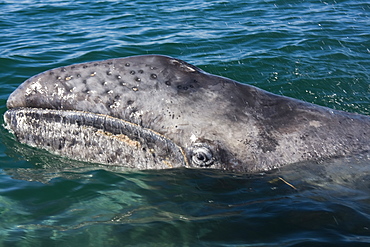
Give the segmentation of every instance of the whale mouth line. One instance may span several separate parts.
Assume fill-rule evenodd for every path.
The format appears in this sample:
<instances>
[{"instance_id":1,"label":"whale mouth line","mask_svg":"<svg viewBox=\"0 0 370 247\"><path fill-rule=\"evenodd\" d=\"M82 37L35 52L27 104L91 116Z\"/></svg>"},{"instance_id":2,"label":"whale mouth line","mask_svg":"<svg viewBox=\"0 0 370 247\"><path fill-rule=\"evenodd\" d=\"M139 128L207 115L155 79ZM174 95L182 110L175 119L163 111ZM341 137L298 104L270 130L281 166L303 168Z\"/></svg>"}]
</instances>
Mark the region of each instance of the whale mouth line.
<instances>
[{"instance_id":1,"label":"whale mouth line","mask_svg":"<svg viewBox=\"0 0 370 247\"><path fill-rule=\"evenodd\" d=\"M11 108L4 114L5 126L8 130L14 134L18 140L30 146L44 149L52 153L68 157L74 157L74 159L84 161L109 165L123 165L129 168L140 169L166 169L180 167L190 167L187 157L183 149L176 144L159 133L127 121L107 115L75 110L61 110L23 107Z\"/></svg>"}]
</instances>

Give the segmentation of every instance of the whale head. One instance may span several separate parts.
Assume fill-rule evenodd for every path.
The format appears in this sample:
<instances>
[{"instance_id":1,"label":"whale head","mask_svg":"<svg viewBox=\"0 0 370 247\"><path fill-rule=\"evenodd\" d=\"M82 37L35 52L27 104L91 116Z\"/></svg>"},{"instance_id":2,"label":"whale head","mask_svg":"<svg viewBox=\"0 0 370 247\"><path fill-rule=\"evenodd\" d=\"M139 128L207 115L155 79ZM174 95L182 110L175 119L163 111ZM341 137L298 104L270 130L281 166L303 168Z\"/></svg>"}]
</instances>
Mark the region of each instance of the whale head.
<instances>
[{"instance_id":1,"label":"whale head","mask_svg":"<svg viewBox=\"0 0 370 247\"><path fill-rule=\"evenodd\" d=\"M154 169L180 167L210 167L223 169L231 165L238 165L237 155L225 149L226 144L220 139L231 139L237 143L241 137L233 136L237 127L232 123L238 120L236 99L224 92L225 88L236 87L227 79L207 74L198 68L177 59L156 55L132 57L80 64L53 69L32 77L19 86L10 96L7 102L8 112L4 115L7 125L21 142L75 159L106 164L112 164L144 169Z\"/></svg>"},{"instance_id":2,"label":"whale head","mask_svg":"<svg viewBox=\"0 0 370 247\"><path fill-rule=\"evenodd\" d=\"M328 121L332 124L351 122L353 126L346 132L350 133L355 128L369 122L367 118L353 124L354 117L297 100L275 95L251 86L239 83L229 79L209 74L196 67L178 59L159 55L145 55L79 64L53 69L32 77L19 86L10 96L7 102L8 111L4 115L6 125L20 142L77 160L142 169L161 169L181 167L196 168L211 168L242 171L254 171L267 170L289 163L335 155L344 155L349 152L348 148L338 148L349 140L338 138L329 145L324 145L326 150L322 155L319 151L324 142L319 133L327 133L330 128ZM363 145L352 140L348 144L358 148ZM332 140L334 133L330 132L324 138Z\"/></svg>"}]
</instances>

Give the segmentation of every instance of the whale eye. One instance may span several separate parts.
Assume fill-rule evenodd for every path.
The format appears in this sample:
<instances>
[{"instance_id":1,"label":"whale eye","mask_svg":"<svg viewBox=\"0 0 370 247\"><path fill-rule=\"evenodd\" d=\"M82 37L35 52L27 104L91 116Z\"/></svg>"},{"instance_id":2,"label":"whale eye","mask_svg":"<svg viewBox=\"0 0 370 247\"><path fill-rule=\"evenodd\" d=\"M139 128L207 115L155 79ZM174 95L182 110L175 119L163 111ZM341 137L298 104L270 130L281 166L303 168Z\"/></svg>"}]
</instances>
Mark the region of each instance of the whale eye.
<instances>
[{"instance_id":1,"label":"whale eye","mask_svg":"<svg viewBox=\"0 0 370 247\"><path fill-rule=\"evenodd\" d=\"M202 167L206 167L212 165L214 161L214 158L212 152L206 147L195 147L192 153L192 162L196 165Z\"/></svg>"}]
</instances>

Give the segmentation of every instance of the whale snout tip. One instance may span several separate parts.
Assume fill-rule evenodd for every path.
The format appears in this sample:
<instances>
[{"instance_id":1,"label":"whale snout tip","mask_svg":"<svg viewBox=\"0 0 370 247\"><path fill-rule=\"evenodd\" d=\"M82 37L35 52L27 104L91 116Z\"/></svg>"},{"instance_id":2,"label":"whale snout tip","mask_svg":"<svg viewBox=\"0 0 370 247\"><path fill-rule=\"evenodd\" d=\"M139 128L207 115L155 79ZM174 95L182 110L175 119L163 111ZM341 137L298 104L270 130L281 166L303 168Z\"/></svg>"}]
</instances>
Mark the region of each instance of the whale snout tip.
<instances>
[{"instance_id":1,"label":"whale snout tip","mask_svg":"<svg viewBox=\"0 0 370 247\"><path fill-rule=\"evenodd\" d=\"M17 89L11 93L6 103L6 107L9 109L18 108L24 106L25 106L25 99L24 94L20 88Z\"/></svg>"}]
</instances>

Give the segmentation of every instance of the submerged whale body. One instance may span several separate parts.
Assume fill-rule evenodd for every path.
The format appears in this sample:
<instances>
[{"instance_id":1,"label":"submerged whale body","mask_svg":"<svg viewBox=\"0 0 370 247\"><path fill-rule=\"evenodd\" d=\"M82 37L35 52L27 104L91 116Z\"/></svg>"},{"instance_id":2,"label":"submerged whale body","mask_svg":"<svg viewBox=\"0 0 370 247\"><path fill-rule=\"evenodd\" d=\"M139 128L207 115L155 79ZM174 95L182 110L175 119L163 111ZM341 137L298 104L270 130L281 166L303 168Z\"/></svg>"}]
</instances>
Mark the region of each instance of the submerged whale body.
<instances>
[{"instance_id":1,"label":"submerged whale body","mask_svg":"<svg viewBox=\"0 0 370 247\"><path fill-rule=\"evenodd\" d=\"M145 55L79 64L53 69L32 77L19 86L10 96L7 102L8 111L4 115L5 125L15 136L19 142L48 151L55 154L77 160L138 169L162 169L182 167L195 168L211 168L242 172L266 171L288 164L312 160L319 160L368 152L370 148L370 117L331 109L290 98L273 94L249 85L242 84L230 79L206 73L200 69L181 60L161 55Z\"/></svg>"}]
</instances>

